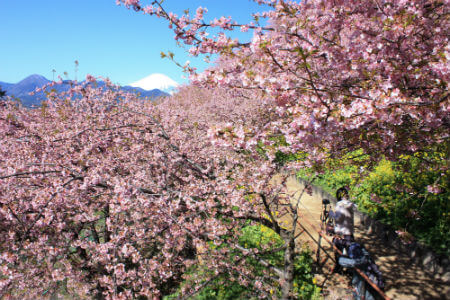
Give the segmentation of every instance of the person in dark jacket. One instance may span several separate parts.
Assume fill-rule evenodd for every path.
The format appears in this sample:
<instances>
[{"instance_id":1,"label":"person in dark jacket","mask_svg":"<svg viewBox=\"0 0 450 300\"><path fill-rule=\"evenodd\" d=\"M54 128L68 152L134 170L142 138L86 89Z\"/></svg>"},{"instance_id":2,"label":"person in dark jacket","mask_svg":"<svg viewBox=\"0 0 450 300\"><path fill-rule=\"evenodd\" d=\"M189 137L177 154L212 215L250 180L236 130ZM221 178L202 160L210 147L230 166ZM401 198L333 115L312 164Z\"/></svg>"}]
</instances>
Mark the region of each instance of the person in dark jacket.
<instances>
[{"instance_id":1,"label":"person in dark jacket","mask_svg":"<svg viewBox=\"0 0 450 300\"><path fill-rule=\"evenodd\" d=\"M362 299L369 300L375 300L380 298L378 294L355 269L356 267L360 270L376 285L382 290L384 289L384 279L378 267L372 259L366 249L357 243L352 243L349 247L348 252L348 256L339 256L338 262L341 267L348 268L352 271L352 285L355 289L354 294L354 299L358 300Z\"/></svg>"}]
</instances>

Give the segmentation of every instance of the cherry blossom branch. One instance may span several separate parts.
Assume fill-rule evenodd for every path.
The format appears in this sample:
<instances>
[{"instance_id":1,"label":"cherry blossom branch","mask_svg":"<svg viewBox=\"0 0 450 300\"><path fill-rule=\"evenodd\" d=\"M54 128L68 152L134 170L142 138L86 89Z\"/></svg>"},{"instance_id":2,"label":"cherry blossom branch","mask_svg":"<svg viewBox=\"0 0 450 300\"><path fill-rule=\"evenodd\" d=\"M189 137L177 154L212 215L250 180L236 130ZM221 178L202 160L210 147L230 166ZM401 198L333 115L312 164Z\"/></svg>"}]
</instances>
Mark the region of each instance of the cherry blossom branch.
<instances>
[{"instance_id":1,"label":"cherry blossom branch","mask_svg":"<svg viewBox=\"0 0 450 300\"><path fill-rule=\"evenodd\" d=\"M205 169L190 159L184 154L181 154L181 157L195 170L202 176L206 177L209 179L215 179L215 176L210 174L206 173ZM170 137L169 136L160 122L158 122L154 116L141 112L132 110L125 108L124 110L132 113L137 114L143 115L150 118L159 128L161 131L162 135L161 135L165 140L170 141ZM177 146L171 143L169 143L169 145L175 152L179 152L181 150Z\"/></svg>"},{"instance_id":2,"label":"cherry blossom branch","mask_svg":"<svg viewBox=\"0 0 450 300\"><path fill-rule=\"evenodd\" d=\"M26 175L35 175L42 174L40 175L47 174L56 173L60 173L63 171L54 170L51 170L47 171L38 171L20 172L8 175L0 176L0 179L4 179L8 178L21 176Z\"/></svg>"},{"instance_id":3,"label":"cherry blossom branch","mask_svg":"<svg viewBox=\"0 0 450 300\"><path fill-rule=\"evenodd\" d=\"M240 250L245 254L251 255L251 256L264 266L268 268L276 273L281 277L283 276L283 272L265 260L259 257L249 249L243 247L237 244L234 244L233 247L236 248ZM208 237L202 234L195 233L191 231L191 230L185 227L180 225L181 229L187 233L189 235L194 238L199 238L203 240L208 241L209 239ZM164 208L160 207L161 210L176 224L178 224L178 222L171 214L167 212ZM218 240L220 240L220 238L216 236L213 236Z\"/></svg>"}]
</instances>

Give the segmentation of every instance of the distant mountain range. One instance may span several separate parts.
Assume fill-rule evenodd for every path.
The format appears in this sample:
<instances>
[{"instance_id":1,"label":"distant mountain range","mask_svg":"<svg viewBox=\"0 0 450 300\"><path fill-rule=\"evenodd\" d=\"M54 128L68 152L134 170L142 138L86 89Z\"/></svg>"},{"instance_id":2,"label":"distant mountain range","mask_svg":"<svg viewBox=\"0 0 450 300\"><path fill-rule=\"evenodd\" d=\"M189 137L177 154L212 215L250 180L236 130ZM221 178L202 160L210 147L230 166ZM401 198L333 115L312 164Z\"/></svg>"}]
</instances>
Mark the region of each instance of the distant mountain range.
<instances>
[{"instance_id":1,"label":"distant mountain range","mask_svg":"<svg viewBox=\"0 0 450 300\"><path fill-rule=\"evenodd\" d=\"M40 92L33 95L28 94L36 89L43 86L51 81L40 75L35 74L27 77L21 81L14 84L12 83L0 82L0 86L3 91L5 91L7 96L13 96L20 99L23 104L28 107L40 105L41 101L46 99L45 92ZM147 90L138 87L124 86L119 88L128 92L135 92L142 98L148 98L152 99L171 95L158 89ZM59 92L65 91L69 89L69 82L68 80L59 85L53 87ZM103 86L105 82L99 81L97 85Z\"/></svg>"}]
</instances>

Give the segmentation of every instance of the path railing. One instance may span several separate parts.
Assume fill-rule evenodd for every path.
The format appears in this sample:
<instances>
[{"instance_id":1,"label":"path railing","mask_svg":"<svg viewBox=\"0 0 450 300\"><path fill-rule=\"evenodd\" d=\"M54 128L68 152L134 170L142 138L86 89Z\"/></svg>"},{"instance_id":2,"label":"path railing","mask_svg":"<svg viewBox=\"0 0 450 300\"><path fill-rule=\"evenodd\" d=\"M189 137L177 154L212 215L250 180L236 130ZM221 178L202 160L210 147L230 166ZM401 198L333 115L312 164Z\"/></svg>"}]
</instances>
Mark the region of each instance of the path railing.
<instances>
[{"instance_id":1,"label":"path railing","mask_svg":"<svg viewBox=\"0 0 450 300\"><path fill-rule=\"evenodd\" d=\"M323 230L319 229L305 218L301 220L308 225L321 237L331 245L334 251L336 251L339 255L343 255L342 251L336 247ZM355 267L355 271L384 299L389 300L391 299L361 270ZM333 262L337 263L333 257L333 256L329 254L327 250L322 247L319 241L315 239L311 233L307 230L299 220L297 220L297 224L302 230L297 236L305 232L318 246L317 251L322 250ZM312 213L302 204L303 208L312 216ZM317 260L319 260L320 255L317 255ZM321 265L321 261L317 261L318 264ZM362 299L364 299L364 295L362 295ZM297 200L300 201L300 199ZM325 262L326 258L324 261Z\"/></svg>"},{"instance_id":2,"label":"path railing","mask_svg":"<svg viewBox=\"0 0 450 300\"><path fill-rule=\"evenodd\" d=\"M356 272L384 299L386 300L390 300L390 298L386 296L386 294L373 282L372 282L364 272L357 268L355 268ZM328 242L339 255L343 255L343 254L332 242L323 231L319 230L312 224L305 219L303 219L303 221L313 228L322 238ZM297 224L302 227L303 230L319 245L318 242L312 236L298 220ZM337 263L334 259L327 251L327 250L320 246L319 246L318 250L318 251L323 250L327 255L329 257L336 263Z\"/></svg>"}]
</instances>

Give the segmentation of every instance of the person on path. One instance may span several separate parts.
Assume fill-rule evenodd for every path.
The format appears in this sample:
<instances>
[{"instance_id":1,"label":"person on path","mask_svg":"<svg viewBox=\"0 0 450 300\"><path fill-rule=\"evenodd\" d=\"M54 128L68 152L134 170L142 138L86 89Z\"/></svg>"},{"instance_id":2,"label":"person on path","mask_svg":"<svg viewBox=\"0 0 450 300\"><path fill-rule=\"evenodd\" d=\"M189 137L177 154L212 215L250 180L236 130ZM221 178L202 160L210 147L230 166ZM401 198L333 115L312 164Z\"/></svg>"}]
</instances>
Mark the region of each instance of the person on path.
<instances>
[{"instance_id":1,"label":"person on path","mask_svg":"<svg viewBox=\"0 0 450 300\"><path fill-rule=\"evenodd\" d=\"M358 206L349 200L349 194L347 188L342 187L337 190L336 195L337 201L335 211L330 211L330 217L334 219L335 226L334 231L335 236L333 239L333 243L340 251L345 253L347 248L354 240L354 211ZM335 253L336 264L333 272L340 272L342 267L337 263L339 255L336 251Z\"/></svg>"},{"instance_id":2,"label":"person on path","mask_svg":"<svg viewBox=\"0 0 450 300\"><path fill-rule=\"evenodd\" d=\"M352 242L354 239L353 235L354 233L354 212L357 208L357 205L349 200L349 194L347 188L342 187L337 190L336 195L337 201L336 206L334 212L330 212L330 217L334 218L335 224L334 230L336 235L342 237L345 241Z\"/></svg>"}]
</instances>

